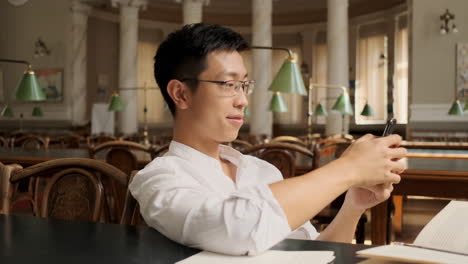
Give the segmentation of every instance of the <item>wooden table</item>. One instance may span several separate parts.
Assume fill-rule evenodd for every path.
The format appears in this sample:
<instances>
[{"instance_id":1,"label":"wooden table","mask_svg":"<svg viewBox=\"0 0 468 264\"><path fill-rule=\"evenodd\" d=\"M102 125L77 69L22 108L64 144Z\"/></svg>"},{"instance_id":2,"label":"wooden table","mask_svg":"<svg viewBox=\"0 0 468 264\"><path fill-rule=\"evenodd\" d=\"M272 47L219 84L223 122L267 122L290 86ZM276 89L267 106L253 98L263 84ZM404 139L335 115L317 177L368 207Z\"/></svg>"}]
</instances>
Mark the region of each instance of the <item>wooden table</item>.
<instances>
[{"instance_id":1,"label":"wooden table","mask_svg":"<svg viewBox=\"0 0 468 264\"><path fill-rule=\"evenodd\" d=\"M449 198L468 198L468 161L464 159L459 159L433 158L408 158L408 169L401 175L402 179L400 183L394 186L394 190L392 195L414 195ZM371 209L371 238L373 244L384 244L389 243L390 220L389 203L388 201L378 205Z\"/></svg>"},{"instance_id":2,"label":"wooden table","mask_svg":"<svg viewBox=\"0 0 468 264\"><path fill-rule=\"evenodd\" d=\"M36 263L59 264L87 263L112 264L118 263L155 264L174 263L199 252L199 250L183 246L170 240L152 228L143 226L139 227L111 224L101 224L82 222L71 222L59 220L39 218L28 216L10 216L0 215L0 263L11 263L24 264ZM355 252L370 246L316 241L294 240L287 239L274 246L275 250L329 250L335 252L334 264L356 263L364 259L355 257Z\"/></svg>"}]
</instances>

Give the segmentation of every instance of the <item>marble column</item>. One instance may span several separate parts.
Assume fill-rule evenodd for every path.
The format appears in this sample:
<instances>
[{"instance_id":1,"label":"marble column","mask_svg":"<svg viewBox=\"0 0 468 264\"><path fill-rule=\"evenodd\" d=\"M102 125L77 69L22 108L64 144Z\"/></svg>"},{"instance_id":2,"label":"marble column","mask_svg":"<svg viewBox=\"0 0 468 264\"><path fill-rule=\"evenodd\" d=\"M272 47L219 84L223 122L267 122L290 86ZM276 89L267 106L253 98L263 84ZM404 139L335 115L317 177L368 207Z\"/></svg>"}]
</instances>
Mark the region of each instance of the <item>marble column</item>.
<instances>
[{"instance_id":1,"label":"marble column","mask_svg":"<svg viewBox=\"0 0 468 264\"><path fill-rule=\"evenodd\" d=\"M66 60L69 70L66 87L69 87L70 96L69 100L71 107L71 117L72 125L77 126L83 125L87 123L89 119L86 114L87 108L87 87L86 83L87 79L87 27L88 17L91 10L90 6L77 0L73 0L71 3L71 27L69 33L70 46L67 50Z\"/></svg>"},{"instance_id":2,"label":"marble column","mask_svg":"<svg viewBox=\"0 0 468 264\"><path fill-rule=\"evenodd\" d=\"M203 22L202 21L203 5L207 5L209 4L209 0L177 0L175 1L179 3L182 2L183 16L183 25L184 25Z\"/></svg>"},{"instance_id":3,"label":"marble column","mask_svg":"<svg viewBox=\"0 0 468 264\"><path fill-rule=\"evenodd\" d=\"M328 18L327 25L327 44L328 54L327 58L328 62L327 69L327 79L329 84L340 85L349 87L349 72L348 37L348 0L328 0L327 5ZM326 129L326 135L342 134L343 132L348 133L349 129L349 116L345 116L344 121L342 115L331 110L327 118ZM332 100L327 100L328 108L331 108L342 91L338 89L327 89L327 98L332 98Z\"/></svg>"},{"instance_id":4,"label":"marble column","mask_svg":"<svg viewBox=\"0 0 468 264\"><path fill-rule=\"evenodd\" d=\"M273 118L272 113L268 111L270 101L272 94L268 90L272 80L272 50L252 49L252 69L253 73L252 79L256 81L256 87L249 104L251 110L250 129L251 134L272 136L272 132ZM252 46L272 46L272 0L252 0Z\"/></svg>"},{"instance_id":5,"label":"marble column","mask_svg":"<svg viewBox=\"0 0 468 264\"><path fill-rule=\"evenodd\" d=\"M137 106L138 102L137 91L138 80L137 69L138 67L137 62L138 52L137 48L138 44L138 13L140 8L146 8L147 0L111 0L114 7L120 6L120 39L119 62L119 88L121 97L125 107L125 110L119 113L118 119L118 125L119 131L123 134L132 134L138 132L138 110Z\"/></svg>"}]
</instances>

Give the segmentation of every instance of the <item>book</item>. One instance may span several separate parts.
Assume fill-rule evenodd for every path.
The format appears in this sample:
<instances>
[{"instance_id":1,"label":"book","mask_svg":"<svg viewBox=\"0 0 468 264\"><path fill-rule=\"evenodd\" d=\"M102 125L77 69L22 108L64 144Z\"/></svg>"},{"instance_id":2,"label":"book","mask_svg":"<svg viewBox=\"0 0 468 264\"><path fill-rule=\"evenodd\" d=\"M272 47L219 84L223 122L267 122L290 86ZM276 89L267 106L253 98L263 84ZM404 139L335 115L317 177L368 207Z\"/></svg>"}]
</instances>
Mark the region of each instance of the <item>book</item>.
<instances>
[{"instance_id":1,"label":"book","mask_svg":"<svg viewBox=\"0 0 468 264\"><path fill-rule=\"evenodd\" d=\"M334 259L334 251L283 251L269 250L257 256L235 256L219 254L207 251L203 251L190 257L176 263L177 264L211 264L209 263L218 264L220 263L225 264L274 264L276 263L281 264L286 263L309 264L326 264L331 263Z\"/></svg>"},{"instance_id":2,"label":"book","mask_svg":"<svg viewBox=\"0 0 468 264\"><path fill-rule=\"evenodd\" d=\"M441 210L422 230L418 235L412 244L396 243L392 245L381 246L363 250L356 252L360 257L364 257L408 262L419 263L468 263L468 201L451 201L448 205Z\"/></svg>"}]
</instances>

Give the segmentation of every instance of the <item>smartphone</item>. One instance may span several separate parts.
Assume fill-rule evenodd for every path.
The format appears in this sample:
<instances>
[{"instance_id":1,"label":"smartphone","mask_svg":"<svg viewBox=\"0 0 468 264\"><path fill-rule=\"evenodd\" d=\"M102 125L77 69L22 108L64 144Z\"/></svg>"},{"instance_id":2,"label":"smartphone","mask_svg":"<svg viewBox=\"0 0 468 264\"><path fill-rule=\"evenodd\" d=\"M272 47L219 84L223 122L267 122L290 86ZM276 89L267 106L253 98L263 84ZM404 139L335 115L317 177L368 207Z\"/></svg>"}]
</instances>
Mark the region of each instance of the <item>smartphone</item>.
<instances>
[{"instance_id":1,"label":"smartphone","mask_svg":"<svg viewBox=\"0 0 468 264\"><path fill-rule=\"evenodd\" d=\"M393 119L389 119L387 122L382 136L386 136L392 134L394 132L397 121L395 118L391 118Z\"/></svg>"}]
</instances>

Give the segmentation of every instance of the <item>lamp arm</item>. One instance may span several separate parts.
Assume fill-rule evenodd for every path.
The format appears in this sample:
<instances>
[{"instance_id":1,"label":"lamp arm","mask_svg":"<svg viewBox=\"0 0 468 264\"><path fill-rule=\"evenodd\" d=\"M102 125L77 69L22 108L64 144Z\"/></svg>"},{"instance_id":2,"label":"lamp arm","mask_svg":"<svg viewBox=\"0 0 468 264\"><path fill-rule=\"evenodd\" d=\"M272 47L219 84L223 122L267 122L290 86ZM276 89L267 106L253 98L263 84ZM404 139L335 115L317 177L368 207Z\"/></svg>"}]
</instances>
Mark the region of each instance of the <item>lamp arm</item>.
<instances>
[{"instance_id":1,"label":"lamp arm","mask_svg":"<svg viewBox=\"0 0 468 264\"><path fill-rule=\"evenodd\" d=\"M313 87L320 88L338 89L342 89L344 93L345 92L348 92L348 88L345 86L340 85L326 84L310 83L309 89L311 90Z\"/></svg>"},{"instance_id":2,"label":"lamp arm","mask_svg":"<svg viewBox=\"0 0 468 264\"><path fill-rule=\"evenodd\" d=\"M293 59L293 54L291 50L287 48L276 47L262 46L250 46L251 49L261 49L278 50L282 50L288 52L289 58L292 59Z\"/></svg>"},{"instance_id":3,"label":"lamp arm","mask_svg":"<svg viewBox=\"0 0 468 264\"><path fill-rule=\"evenodd\" d=\"M18 60L6 59L0 58L0 62L16 63L25 64L29 67L32 65L27 61L23 60Z\"/></svg>"}]
</instances>

